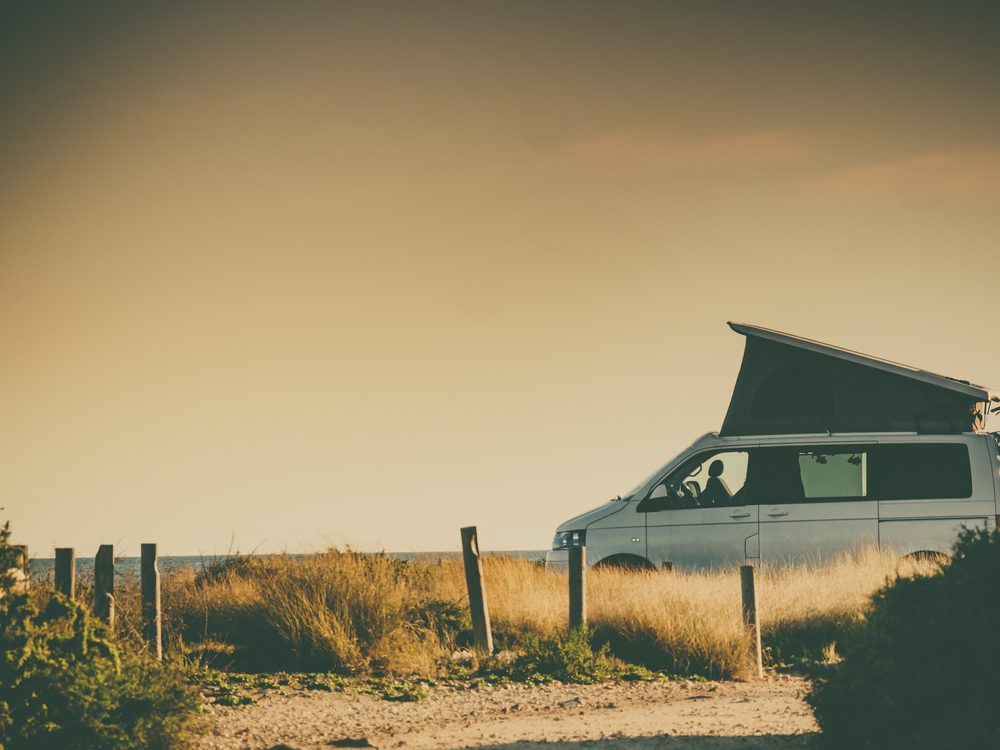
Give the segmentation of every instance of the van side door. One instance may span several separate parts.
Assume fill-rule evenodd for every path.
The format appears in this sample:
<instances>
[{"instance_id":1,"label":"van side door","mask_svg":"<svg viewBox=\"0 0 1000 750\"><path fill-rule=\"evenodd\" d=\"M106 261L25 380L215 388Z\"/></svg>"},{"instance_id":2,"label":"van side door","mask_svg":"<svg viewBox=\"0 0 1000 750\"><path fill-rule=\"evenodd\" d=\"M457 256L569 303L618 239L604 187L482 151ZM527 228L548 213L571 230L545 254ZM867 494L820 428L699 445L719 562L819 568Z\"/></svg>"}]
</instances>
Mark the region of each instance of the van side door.
<instances>
[{"instance_id":1,"label":"van side door","mask_svg":"<svg viewBox=\"0 0 1000 750\"><path fill-rule=\"evenodd\" d=\"M764 446L753 451L749 462L747 485L748 501L759 505L760 551L764 563L820 562L840 553L855 551L866 545L878 546L878 501L868 490L868 454L875 445L826 445Z\"/></svg>"}]
</instances>

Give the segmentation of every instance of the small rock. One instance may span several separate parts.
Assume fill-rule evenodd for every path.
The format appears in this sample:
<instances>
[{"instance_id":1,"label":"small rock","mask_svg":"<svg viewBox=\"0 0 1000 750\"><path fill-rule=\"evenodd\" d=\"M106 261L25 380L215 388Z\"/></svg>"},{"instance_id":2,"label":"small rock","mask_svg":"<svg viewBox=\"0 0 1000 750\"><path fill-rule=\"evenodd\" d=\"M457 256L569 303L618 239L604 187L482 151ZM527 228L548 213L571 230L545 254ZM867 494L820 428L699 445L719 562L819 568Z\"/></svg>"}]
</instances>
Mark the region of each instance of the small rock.
<instances>
[{"instance_id":1,"label":"small rock","mask_svg":"<svg viewBox=\"0 0 1000 750\"><path fill-rule=\"evenodd\" d=\"M581 706L581 702L577 697L572 699L561 703L562 707L567 708L573 708Z\"/></svg>"},{"instance_id":2,"label":"small rock","mask_svg":"<svg viewBox=\"0 0 1000 750\"><path fill-rule=\"evenodd\" d=\"M334 740L327 743L328 745L336 747L363 748L374 748L375 746L371 744L367 737L363 737L359 738L345 738L338 740ZM285 746L280 746L277 748L272 748L272 750L280 750ZM289 748L288 750L293 750Z\"/></svg>"}]
</instances>

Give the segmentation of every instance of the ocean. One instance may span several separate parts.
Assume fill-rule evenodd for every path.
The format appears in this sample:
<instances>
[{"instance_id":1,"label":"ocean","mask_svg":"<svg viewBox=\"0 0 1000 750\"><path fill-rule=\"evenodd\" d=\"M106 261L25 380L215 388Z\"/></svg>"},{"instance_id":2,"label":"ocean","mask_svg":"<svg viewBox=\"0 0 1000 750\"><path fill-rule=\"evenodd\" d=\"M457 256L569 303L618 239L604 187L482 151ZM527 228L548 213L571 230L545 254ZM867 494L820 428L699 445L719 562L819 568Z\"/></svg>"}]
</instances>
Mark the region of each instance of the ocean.
<instances>
[{"instance_id":1,"label":"ocean","mask_svg":"<svg viewBox=\"0 0 1000 750\"><path fill-rule=\"evenodd\" d=\"M162 556L158 558L158 569L161 574L179 570L200 570L214 562L223 562L229 556L220 555L216 556ZM462 560L462 551L447 551L443 552L385 552L386 557L416 561L435 563L442 560ZM139 576L141 568L141 557L122 557L115 558L115 577ZM499 550L491 551L483 550L482 556L511 556L533 561L544 559L548 550ZM54 558L31 558L30 563L31 577L35 580L43 580L51 577L55 562ZM76 560L76 576L84 578L93 577L94 558L78 558Z\"/></svg>"}]
</instances>

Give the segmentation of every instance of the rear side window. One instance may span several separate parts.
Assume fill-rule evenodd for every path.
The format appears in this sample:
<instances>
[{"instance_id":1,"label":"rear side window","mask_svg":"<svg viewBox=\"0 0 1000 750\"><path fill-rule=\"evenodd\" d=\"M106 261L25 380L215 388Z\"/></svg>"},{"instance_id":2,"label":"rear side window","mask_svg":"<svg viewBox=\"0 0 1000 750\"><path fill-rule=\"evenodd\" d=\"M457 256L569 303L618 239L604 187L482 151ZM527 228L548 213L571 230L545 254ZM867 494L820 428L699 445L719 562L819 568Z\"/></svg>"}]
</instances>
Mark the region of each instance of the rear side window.
<instances>
[{"instance_id":1,"label":"rear side window","mask_svg":"<svg viewBox=\"0 0 1000 750\"><path fill-rule=\"evenodd\" d=\"M929 499L955 499L972 497L971 467L967 445L956 444L880 444L870 462L869 484L880 500Z\"/></svg>"},{"instance_id":2,"label":"rear side window","mask_svg":"<svg viewBox=\"0 0 1000 750\"><path fill-rule=\"evenodd\" d=\"M972 494L971 466L967 446L959 443L941 444L916 443L912 444L877 444L832 447L810 446L763 448L751 452L747 474L747 494L749 503L805 503L859 500L904 500L969 498Z\"/></svg>"}]
</instances>

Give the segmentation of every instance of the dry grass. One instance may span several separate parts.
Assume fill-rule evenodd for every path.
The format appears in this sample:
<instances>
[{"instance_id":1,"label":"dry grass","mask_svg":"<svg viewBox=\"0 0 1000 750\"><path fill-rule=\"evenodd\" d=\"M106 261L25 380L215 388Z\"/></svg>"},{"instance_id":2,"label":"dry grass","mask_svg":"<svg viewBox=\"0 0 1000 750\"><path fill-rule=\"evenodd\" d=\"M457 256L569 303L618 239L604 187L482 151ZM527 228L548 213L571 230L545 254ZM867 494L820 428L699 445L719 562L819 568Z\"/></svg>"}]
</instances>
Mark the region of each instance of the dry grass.
<instances>
[{"instance_id":1,"label":"dry grass","mask_svg":"<svg viewBox=\"0 0 1000 750\"><path fill-rule=\"evenodd\" d=\"M747 642L741 619L739 573L734 569L708 573L627 572L612 570L597 570L588 580L588 618L596 639L610 644L612 654L626 661L673 674L696 674L711 678L743 677L746 667Z\"/></svg>"},{"instance_id":2,"label":"dry grass","mask_svg":"<svg viewBox=\"0 0 1000 750\"><path fill-rule=\"evenodd\" d=\"M498 649L513 648L518 641L528 634L541 639L557 628L565 627L568 620L568 601L566 577L546 573L542 567L520 558L501 556L490 556L483 559L484 575L487 591L487 603L495 644ZM467 596L464 566L461 561L444 561L441 565L432 567L431 590L437 599L464 601L467 605Z\"/></svg>"},{"instance_id":3,"label":"dry grass","mask_svg":"<svg viewBox=\"0 0 1000 750\"><path fill-rule=\"evenodd\" d=\"M332 550L305 557L233 558L235 562L194 574L181 571L163 576L163 647L176 658L247 670L336 671L350 673L437 674L454 648L472 645L463 565L459 562L413 563ZM588 620L595 644L607 644L618 659L670 673L725 679L747 675L747 639L741 620L741 587L737 568L705 572L632 572L596 569L588 574ZM894 556L863 549L855 554L793 567L763 566L756 571L762 633L768 663L778 664L800 658L832 659L864 624L871 594L894 575L930 571L933 565L925 563L899 571ZM539 638L566 627L568 616L567 577L546 573L539 565L513 557L486 557L484 569L492 628L497 649L514 649L528 636ZM137 580L118 587L118 638L141 644Z\"/></svg>"},{"instance_id":4,"label":"dry grass","mask_svg":"<svg viewBox=\"0 0 1000 750\"><path fill-rule=\"evenodd\" d=\"M833 655L837 644L853 637L864 624L870 605L870 595L897 576L928 575L937 568L937 564L929 561L908 561L900 564L895 554L875 548L867 547L826 560L815 559L799 566L764 566L757 571L758 597L761 609L762 637L773 661L779 663L798 657L820 659Z\"/></svg>"}]
</instances>

